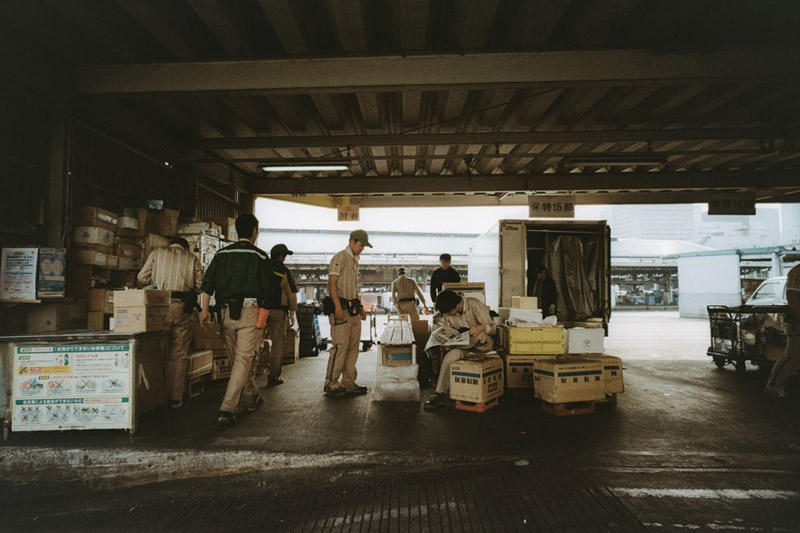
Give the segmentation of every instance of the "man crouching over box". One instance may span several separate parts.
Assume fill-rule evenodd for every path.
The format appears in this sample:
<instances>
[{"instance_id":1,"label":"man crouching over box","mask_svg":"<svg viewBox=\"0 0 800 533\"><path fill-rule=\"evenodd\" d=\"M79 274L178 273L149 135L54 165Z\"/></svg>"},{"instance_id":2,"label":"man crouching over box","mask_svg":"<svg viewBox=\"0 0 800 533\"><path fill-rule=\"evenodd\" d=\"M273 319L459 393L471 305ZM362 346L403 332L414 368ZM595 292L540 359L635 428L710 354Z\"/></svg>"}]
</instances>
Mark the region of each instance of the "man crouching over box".
<instances>
[{"instance_id":1,"label":"man crouching over box","mask_svg":"<svg viewBox=\"0 0 800 533\"><path fill-rule=\"evenodd\" d=\"M494 350L494 344L491 336L496 333L496 326L490 315L488 307L477 299L469 297L462 297L450 290L445 290L438 294L436 299L435 308L442 316L442 325L461 331L468 329L470 338L470 345L450 350L443 359L439 376L435 390L435 395L425 402L424 409L429 410L438 408L448 403L450 386L450 368L453 362L461 359L469 352L488 352Z\"/></svg>"}]
</instances>

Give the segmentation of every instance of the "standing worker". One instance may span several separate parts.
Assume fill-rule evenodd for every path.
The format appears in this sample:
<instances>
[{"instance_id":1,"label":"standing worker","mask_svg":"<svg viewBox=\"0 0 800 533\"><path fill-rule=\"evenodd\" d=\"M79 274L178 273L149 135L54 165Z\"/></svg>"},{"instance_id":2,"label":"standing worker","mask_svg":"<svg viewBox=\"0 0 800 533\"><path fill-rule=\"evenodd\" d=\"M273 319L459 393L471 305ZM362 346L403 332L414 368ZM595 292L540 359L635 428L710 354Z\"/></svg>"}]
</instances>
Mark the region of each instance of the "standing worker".
<instances>
[{"instance_id":1,"label":"standing worker","mask_svg":"<svg viewBox=\"0 0 800 533\"><path fill-rule=\"evenodd\" d=\"M435 270L431 276L430 287L431 301L435 304L437 296L442 290L443 283L453 282L457 283L461 281L460 275L451 267L451 255L447 253L440 254L440 263L441 267Z\"/></svg>"},{"instance_id":2,"label":"standing worker","mask_svg":"<svg viewBox=\"0 0 800 533\"><path fill-rule=\"evenodd\" d=\"M266 253L254 245L258 235L258 221L253 214L241 214L236 221L236 229L240 240L218 251L211 262L202 285L203 300L200 322L202 327L209 321L209 306L211 295L215 295L217 305L221 307L221 324L229 357L232 363L232 368L226 391L219 411L218 424L229 425L235 423L237 407L242 403L252 413L264 402L257 392L253 372L253 362L261 343L264 324L268 315L266 304L274 284L273 276Z\"/></svg>"},{"instance_id":3,"label":"standing worker","mask_svg":"<svg viewBox=\"0 0 800 533\"><path fill-rule=\"evenodd\" d=\"M172 291L170 309L170 357L167 365L166 374L170 408L181 408L185 389L187 357L192 335L192 321L191 314L203 281L204 273L199 259L189 251L189 245L185 238L175 237L167 248L156 248L148 257L137 277L140 284L145 285L155 284L159 289Z\"/></svg>"},{"instance_id":4,"label":"standing worker","mask_svg":"<svg viewBox=\"0 0 800 533\"><path fill-rule=\"evenodd\" d=\"M399 314L406 314L410 315L411 320L419 320L419 315L416 296L419 295L423 305L426 316L429 312L425 301L424 296L416 281L406 276L404 268L399 268L398 272L399 277L392 282L392 297Z\"/></svg>"},{"instance_id":5,"label":"standing worker","mask_svg":"<svg viewBox=\"0 0 800 533\"><path fill-rule=\"evenodd\" d=\"M786 297L789 308L785 315L787 339L786 347L783 356L775 362L764 391L770 396L782 398L786 398L785 386L794 373L800 368L800 263L788 272L786 284Z\"/></svg>"},{"instance_id":6,"label":"standing worker","mask_svg":"<svg viewBox=\"0 0 800 533\"><path fill-rule=\"evenodd\" d=\"M537 268L536 275L537 279L534 286L533 294L537 299L539 306L542 311L543 317L546 317L557 314L557 293L555 281L549 276L547 268L542 266Z\"/></svg>"},{"instance_id":7,"label":"standing worker","mask_svg":"<svg viewBox=\"0 0 800 533\"><path fill-rule=\"evenodd\" d=\"M367 388L356 384L357 373L356 364L358 357L361 333L361 321L366 319L366 314L360 302L358 291L359 266L358 261L360 253L367 247L372 247L364 230L354 230L350 235L348 246L333 257L330 263L328 284L329 298L324 306L324 312L328 314L331 326L331 340L332 344L325 379L324 392L331 395L352 394L367 394Z\"/></svg>"},{"instance_id":8,"label":"standing worker","mask_svg":"<svg viewBox=\"0 0 800 533\"><path fill-rule=\"evenodd\" d=\"M284 263L288 255L294 254L286 245L281 243L273 246L270 252L270 265L275 276L276 283L272 290L267 302L267 306L269 310L268 324L268 334L272 344L267 361L259 361L259 370L269 369L267 386L276 386L284 383L281 373L282 359L285 352L285 342L287 327L293 326L293 313L297 307L297 288L291 273Z\"/></svg>"}]
</instances>

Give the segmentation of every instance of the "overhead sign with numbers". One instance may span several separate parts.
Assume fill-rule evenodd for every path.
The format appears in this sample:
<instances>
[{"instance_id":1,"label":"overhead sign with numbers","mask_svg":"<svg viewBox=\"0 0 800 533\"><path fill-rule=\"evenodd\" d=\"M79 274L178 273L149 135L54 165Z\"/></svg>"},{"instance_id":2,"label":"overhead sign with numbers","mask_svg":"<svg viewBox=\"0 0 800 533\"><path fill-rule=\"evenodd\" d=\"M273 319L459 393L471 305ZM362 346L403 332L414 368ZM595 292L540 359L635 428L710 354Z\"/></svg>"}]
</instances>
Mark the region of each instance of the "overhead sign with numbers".
<instances>
[{"instance_id":1,"label":"overhead sign with numbers","mask_svg":"<svg viewBox=\"0 0 800 533\"><path fill-rule=\"evenodd\" d=\"M338 222L344 222L359 221L359 207L351 205L340 205L337 207L338 215Z\"/></svg>"},{"instance_id":2,"label":"overhead sign with numbers","mask_svg":"<svg viewBox=\"0 0 800 533\"><path fill-rule=\"evenodd\" d=\"M756 215L755 194L746 192L742 193L718 193L714 192L709 194L708 199L708 215Z\"/></svg>"},{"instance_id":3,"label":"overhead sign with numbers","mask_svg":"<svg viewBox=\"0 0 800 533\"><path fill-rule=\"evenodd\" d=\"M575 204L575 195L537 195L529 197L529 217L570 218L574 218Z\"/></svg>"}]
</instances>

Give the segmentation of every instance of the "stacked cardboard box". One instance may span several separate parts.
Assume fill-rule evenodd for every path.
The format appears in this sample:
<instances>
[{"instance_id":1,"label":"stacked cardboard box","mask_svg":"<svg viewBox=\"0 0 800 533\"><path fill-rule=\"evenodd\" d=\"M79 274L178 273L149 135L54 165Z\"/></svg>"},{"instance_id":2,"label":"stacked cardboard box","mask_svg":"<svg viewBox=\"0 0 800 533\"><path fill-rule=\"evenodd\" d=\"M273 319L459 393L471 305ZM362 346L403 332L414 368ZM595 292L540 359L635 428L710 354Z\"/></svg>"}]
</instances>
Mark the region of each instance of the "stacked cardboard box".
<instances>
[{"instance_id":1,"label":"stacked cardboard box","mask_svg":"<svg viewBox=\"0 0 800 533\"><path fill-rule=\"evenodd\" d=\"M114 291L114 313L115 331L131 333L168 330L170 326L170 320L169 315L171 292L164 290L127 290L127 291Z\"/></svg>"},{"instance_id":2,"label":"stacked cardboard box","mask_svg":"<svg viewBox=\"0 0 800 533\"><path fill-rule=\"evenodd\" d=\"M193 342L195 349L211 350L212 355L211 380L227 379L230 375L231 367L231 362L226 351L220 323L216 322L212 322L203 327L195 323L194 341Z\"/></svg>"},{"instance_id":3,"label":"stacked cardboard box","mask_svg":"<svg viewBox=\"0 0 800 533\"><path fill-rule=\"evenodd\" d=\"M89 293L88 304L88 329L94 331L102 331L110 329L110 318L114 312L114 290L103 288L92 288Z\"/></svg>"},{"instance_id":4,"label":"stacked cardboard box","mask_svg":"<svg viewBox=\"0 0 800 533\"><path fill-rule=\"evenodd\" d=\"M545 354L558 355L564 353L564 328L560 326L546 327L525 327L499 326L498 333L504 353L517 355L526 354Z\"/></svg>"},{"instance_id":5,"label":"stacked cardboard box","mask_svg":"<svg viewBox=\"0 0 800 533\"><path fill-rule=\"evenodd\" d=\"M537 398L552 404L593 401L605 399L605 388L602 365L601 361L570 357L547 360L538 360L534 362L534 393Z\"/></svg>"},{"instance_id":6,"label":"stacked cardboard box","mask_svg":"<svg viewBox=\"0 0 800 533\"><path fill-rule=\"evenodd\" d=\"M468 354L464 359L454 362L450 369L450 398L456 400L479 403L486 403L503 395L504 391L503 362L499 356L490 354Z\"/></svg>"},{"instance_id":7,"label":"stacked cardboard box","mask_svg":"<svg viewBox=\"0 0 800 533\"><path fill-rule=\"evenodd\" d=\"M537 360L552 360L556 358L556 355L539 354L541 355L527 354L519 355L503 354L505 366L506 389L514 389L518 388L529 389L534 389L534 365Z\"/></svg>"},{"instance_id":8,"label":"stacked cardboard box","mask_svg":"<svg viewBox=\"0 0 800 533\"><path fill-rule=\"evenodd\" d=\"M177 235L179 211L168 209L163 209L159 211L147 211L146 224L147 232L166 237L173 237Z\"/></svg>"},{"instance_id":9,"label":"stacked cardboard box","mask_svg":"<svg viewBox=\"0 0 800 533\"><path fill-rule=\"evenodd\" d=\"M591 353L598 354L602 354L604 350L604 343L605 331L602 327L592 328L575 327L566 330L566 353L573 354L586 354Z\"/></svg>"},{"instance_id":10,"label":"stacked cardboard box","mask_svg":"<svg viewBox=\"0 0 800 533\"><path fill-rule=\"evenodd\" d=\"M601 354L584 354L580 356L582 359L598 361L602 364L604 389L606 394L615 394L624 392L623 374L622 360L618 357Z\"/></svg>"},{"instance_id":11,"label":"stacked cardboard box","mask_svg":"<svg viewBox=\"0 0 800 533\"><path fill-rule=\"evenodd\" d=\"M43 303L32 307L28 310L27 319L27 329L28 333L47 333L60 331L77 330L86 329L87 319L86 305L81 302L54 302L52 303Z\"/></svg>"},{"instance_id":12,"label":"stacked cardboard box","mask_svg":"<svg viewBox=\"0 0 800 533\"><path fill-rule=\"evenodd\" d=\"M476 298L485 303L485 282L448 282L443 284L443 290L450 290L456 292L459 296Z\"/></svg>"},{"instance_id":13,"label":"stacked cardboard box","mask_svg":"<svg viewBox=\"0 0 800 533\"><path fill-rule=\"evenodd\" d=\"M189 242L189 248L199 259L204 269L207 269L216 253L221 248L220 239L220 226L213 222L205 221L193 221L195 220L179 224L177 228L178 234Z\"/></svg>"},{"instance_id":14,"label":"stacked cardboard box","mask_svg":"<svg viewBox=\"0 0 800 533\"><path fill-rule=\"evenodd\" d=\"M238 237L235 226L235 219L230 217L222 217L213 219L213 222L217 224L220 228L220 238L225 241L234 242L238 241Z\"/></svg>"}]
</instances>

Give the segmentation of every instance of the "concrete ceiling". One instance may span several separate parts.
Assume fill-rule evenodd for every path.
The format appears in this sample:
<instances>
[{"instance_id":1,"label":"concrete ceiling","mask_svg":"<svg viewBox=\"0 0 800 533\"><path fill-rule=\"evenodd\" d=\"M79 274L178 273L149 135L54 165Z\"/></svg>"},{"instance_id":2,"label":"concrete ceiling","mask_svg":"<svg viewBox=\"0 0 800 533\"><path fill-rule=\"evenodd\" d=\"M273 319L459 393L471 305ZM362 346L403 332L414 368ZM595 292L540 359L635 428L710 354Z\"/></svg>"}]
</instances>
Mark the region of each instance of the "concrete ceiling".
<instances>
[{"instance_id":1,"label":"concrete ceiling","mask_svg":"<svg viewBox=\"0 0 800 533\"><path fill-rule=\"evenodd\" d=\"M42 65L55 69L79 119L125 136L134 144L165 160L191 162L205 175L261 195L331 203L344 196L361 206L442 205L510 205L526 203L530 194L561 192L576 193L578 204L704 202L710 190L752 191L759 201L800 201L800 3L793 0L448 0L124 0L108 1L14 0L0 4L0 40L10 64ZM350 170L336 173L265 174L258 164L266 160L329 159L350 160Z\"/></svg>"}]
</instances>

